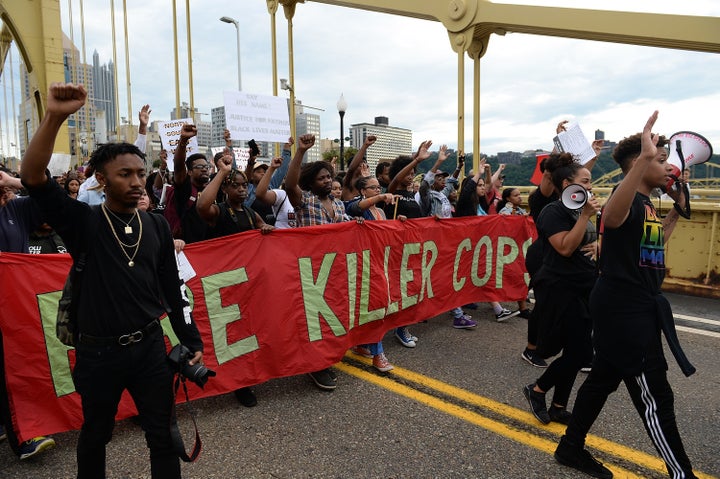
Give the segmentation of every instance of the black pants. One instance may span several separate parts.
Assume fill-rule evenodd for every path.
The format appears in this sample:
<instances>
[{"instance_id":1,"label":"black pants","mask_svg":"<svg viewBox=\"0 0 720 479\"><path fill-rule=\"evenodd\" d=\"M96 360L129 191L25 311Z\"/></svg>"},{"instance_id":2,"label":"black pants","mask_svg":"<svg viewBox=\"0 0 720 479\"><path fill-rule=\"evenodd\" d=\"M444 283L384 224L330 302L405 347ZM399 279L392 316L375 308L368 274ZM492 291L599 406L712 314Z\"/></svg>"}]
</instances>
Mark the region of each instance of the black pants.
<instances>
[{"instance_id":1,"label":"black pants","mask_svg":"<svg viewBox=\"0 0 720 479\"><path fill-rule=\"evenodd\" d=\"M545 392L554 387L552 403L562 406L567 406L571 392L580 368L589 363L592 358L591 329L590 319L587 313L574 315L569 309L563 322L565 337L563 344L562 355L552 361L541 377L537 379L537 386Z\"/></svg>"},{"instance_id":2,"label":"black pants","mask_svg":"<svg viewBox=\"0 0 720 479\"><path fill-rule=\"evenodd\" d=\"M19 440L14 429L12 418L12 414L10 410L8 395L5 378L4 350L2 333L0 331L0 424L4 426L7 437L8 443L15 455L20 456L19 446L20 446Z\"/></svg>"},{"instance_id":3,"label":"black pants","mask_svg":"<svg viewBox=\"0 0 720 479\"><path fill-rule=\"evenodd\" d=\"M76 365L73 372L74 385L81 396L84 419L77 445L78 479L96 479L105 477L106 445L111 439L121 395L126 388L135 402L150 452L152 479L177 479L181 477L179 458L173 447L170 432L173 398L171 371L167 363L164 340L161 331L157 330L141 342L126 346L100 346L81 344L76 348Z\"/></svg>"},{"instance_id":4,"label":"black pants","mask_svg":"<svg viewBox=\"0 0 720 479\"><path fill-rule=\"evenodd\" d=\"M637 376L624 376L609 364L596 357L590 374L579 390L574 406L571 419L565 434L568 441L575 445L584 446L586 436L602 409L609 395L616 390L622 380L624 382L633 402L656 449L664 461L671 477L675 479L686 478L696 478L692 471L692 467L683 446L677 427L674 411L674 396L666 375L665 365L656 365Z\"/></svg>"}]
</instances>

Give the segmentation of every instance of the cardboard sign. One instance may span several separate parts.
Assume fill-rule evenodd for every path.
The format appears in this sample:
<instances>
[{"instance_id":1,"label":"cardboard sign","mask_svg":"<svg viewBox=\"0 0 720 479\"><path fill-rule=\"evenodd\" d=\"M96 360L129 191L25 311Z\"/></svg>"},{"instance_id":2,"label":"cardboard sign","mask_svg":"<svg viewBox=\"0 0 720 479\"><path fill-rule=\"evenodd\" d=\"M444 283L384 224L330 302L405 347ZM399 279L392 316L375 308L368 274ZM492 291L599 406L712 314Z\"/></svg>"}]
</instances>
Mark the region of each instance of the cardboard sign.
<instances>
[{"instance_id":1,"label":"cardboard sign","mask_svg":"<svg viewBox=\"0 0 720 479\"><path fill-rule=\"evenodd\" d=\"M193 124L193 120L189 118L182 119L163 122L158 122L158 128L162 146L168 153L167 162L167 166L170 171L174 171L174 155L179 143L181 130L184 124ZM186 148L186 155L189 156L200 151L197 140L197 136L190 139Z\"/></svg>"}]
</instances>

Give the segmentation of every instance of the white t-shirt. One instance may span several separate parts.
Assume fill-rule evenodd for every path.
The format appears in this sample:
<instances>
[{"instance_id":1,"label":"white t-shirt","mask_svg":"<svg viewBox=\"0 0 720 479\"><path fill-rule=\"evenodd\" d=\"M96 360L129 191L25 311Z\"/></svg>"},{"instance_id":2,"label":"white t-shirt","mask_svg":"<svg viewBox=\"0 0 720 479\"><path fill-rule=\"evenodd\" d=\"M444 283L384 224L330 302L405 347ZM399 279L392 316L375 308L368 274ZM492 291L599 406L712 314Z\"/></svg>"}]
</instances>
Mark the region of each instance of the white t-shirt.
<instances>
[{"instance_id":1,"label":"white t-shirt","mask_svg":"<svg viewBox=\"0 0 720 479\"><path fill-rule=\"evenodd\" d=\"M272 190L276 195L276 199L272 207L276 220L275 227L281 229L297 227L296 215L295 211L287 197L286 191L281 189L274 189Z\"/></svg>"}]
</instances>

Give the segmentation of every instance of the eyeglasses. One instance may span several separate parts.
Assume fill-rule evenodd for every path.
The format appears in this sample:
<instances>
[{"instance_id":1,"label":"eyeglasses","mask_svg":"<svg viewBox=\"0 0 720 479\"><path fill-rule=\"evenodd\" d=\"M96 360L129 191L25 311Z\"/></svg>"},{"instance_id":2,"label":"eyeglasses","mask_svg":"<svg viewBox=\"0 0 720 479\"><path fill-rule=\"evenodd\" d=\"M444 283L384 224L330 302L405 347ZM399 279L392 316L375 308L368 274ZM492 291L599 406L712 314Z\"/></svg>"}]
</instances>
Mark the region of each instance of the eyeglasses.
<instances>
[{"instance_id":1,"label":"eyeglasses","mask_svg":"<svg viewBox=\"0 0 720 479\"><path fill-rule=\"evenodd\" d=\"M209 165L207 164L200 164L192 166L192 169L201 170L209 170Z\"/></svg>"}]
</instances>

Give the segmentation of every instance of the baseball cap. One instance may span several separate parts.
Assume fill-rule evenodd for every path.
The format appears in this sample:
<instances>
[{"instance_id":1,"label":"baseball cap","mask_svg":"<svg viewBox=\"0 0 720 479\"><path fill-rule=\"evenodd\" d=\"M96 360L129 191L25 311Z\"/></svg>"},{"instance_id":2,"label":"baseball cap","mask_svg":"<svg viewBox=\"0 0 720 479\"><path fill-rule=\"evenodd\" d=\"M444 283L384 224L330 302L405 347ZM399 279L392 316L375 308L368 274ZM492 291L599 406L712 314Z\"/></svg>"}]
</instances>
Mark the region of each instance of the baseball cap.
<instances>
[{"instance_id":1,"label":"baseball cap","mask_svg":"<svg viewBox=\"0 0 720 479\"><path fill-rule=\"evenodd\" d=\"M435 173L435 177L449 177L450 175L450 173L443 171L439 171Z\"/></svg>"}]
</instances>

